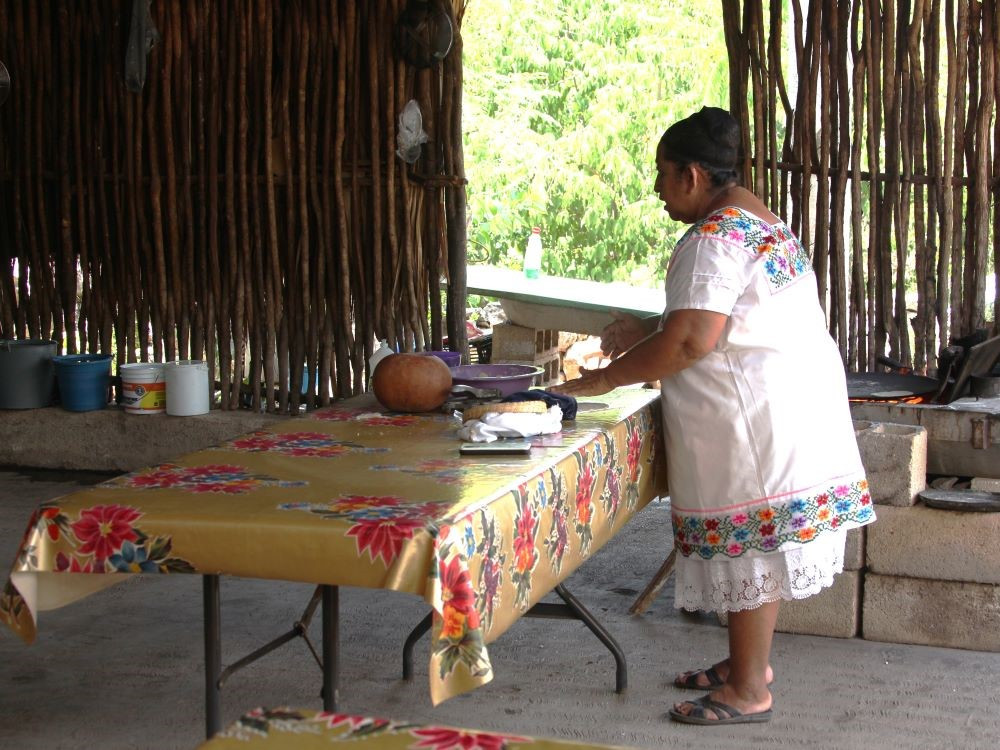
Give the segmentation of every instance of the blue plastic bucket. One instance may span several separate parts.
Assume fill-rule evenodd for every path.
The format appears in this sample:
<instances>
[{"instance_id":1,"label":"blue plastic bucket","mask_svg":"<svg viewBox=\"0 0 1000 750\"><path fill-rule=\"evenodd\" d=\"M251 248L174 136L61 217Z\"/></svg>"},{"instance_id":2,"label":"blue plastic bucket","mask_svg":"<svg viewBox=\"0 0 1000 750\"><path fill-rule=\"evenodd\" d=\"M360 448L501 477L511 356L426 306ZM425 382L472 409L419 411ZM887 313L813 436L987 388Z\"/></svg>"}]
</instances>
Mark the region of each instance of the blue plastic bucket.
<instances>
[{"instance_id":1,"label":"blue plastic bucket","mask_svg":"<svg viewBox=\"0 0 1000 750\"><path fill-rule=\"evenodd\" d=\"M111 354L77 354L56 356L53 360L62 408L73 411L85 411L102 409L107 406L110 382L111 362Z\"/></svg>"}]
</instances>

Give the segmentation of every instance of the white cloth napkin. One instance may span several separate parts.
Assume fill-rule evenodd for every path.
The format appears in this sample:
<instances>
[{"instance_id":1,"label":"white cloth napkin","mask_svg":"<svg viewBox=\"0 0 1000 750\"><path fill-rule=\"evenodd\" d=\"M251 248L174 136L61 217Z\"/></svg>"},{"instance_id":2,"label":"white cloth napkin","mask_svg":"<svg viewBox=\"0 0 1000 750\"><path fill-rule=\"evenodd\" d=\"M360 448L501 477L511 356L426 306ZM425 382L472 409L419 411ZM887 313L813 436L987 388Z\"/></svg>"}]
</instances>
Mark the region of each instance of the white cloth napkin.
<instances>
[{"instance_id":1,"label":"white cloth napkin","mask_svg":"<svg viewBox=\"0 0 1000 750\"><path fill-rule=\"evenodd\" d=\"M488 412L478 419L466 422L458 431L458 438L470 442L492 442L501 437L526 437L543 434L551 434L561 431L562 412L559 406L554 405L549 407L546 413L500 412Z\"/></svg>"}]
</instances>

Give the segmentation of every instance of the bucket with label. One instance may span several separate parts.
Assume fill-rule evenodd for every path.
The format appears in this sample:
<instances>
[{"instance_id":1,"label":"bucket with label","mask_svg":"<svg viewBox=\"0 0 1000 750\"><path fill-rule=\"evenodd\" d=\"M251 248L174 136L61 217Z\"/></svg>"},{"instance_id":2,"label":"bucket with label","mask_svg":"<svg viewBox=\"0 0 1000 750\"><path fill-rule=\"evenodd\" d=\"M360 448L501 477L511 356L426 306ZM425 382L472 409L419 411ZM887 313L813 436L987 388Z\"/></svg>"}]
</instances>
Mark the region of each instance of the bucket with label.
<instances>
[{"instance_id":1,"label":"bucket with label","mask_svg":"<svg viewBox=\"0 0 1000 750\"><path fill-rule=\"evenodd\" d=\"M167 392L166 411L169 416L192 416L208 413L210 409L210 394L207 362L199 360L185 360L165 364Z\"/></svg>"},{"instance_id":2,"label":"bucket with label","mask_svg":"<svg viewBox=\"0 0 1000 750\"><path fill-rule=\"evenodd\" d=\"M164 365L157 363L130 363L119 366L119 374L121 381L121 403L127 413L134 414L152 414L163 413L166 407L167 384L165 378Z\"/></svg>"},{"instance_id":3,"label":"bucket with label","mask_svg":"<svg viewBox=\"0 0 1000 750\"><path fill-rule=\"evenodd\" d=\"M12 340L0 338L0 409L29 409L49 406L53 398L55 382L54 367L52 359L57 353L57 344L54 340L31 339Z\"/></svg>"},{"instance_id":4,"label":"bucket with label","mask_svg":"<svg viewBox=\"0 0 1000 750\"><path fill-rule=\"evenodd\" d=\"M110 386L111 354L78 354L57 356L52 359L62 408L72 411L85 411L103 409L107 406Z\"/></svg>"}]
</instances>

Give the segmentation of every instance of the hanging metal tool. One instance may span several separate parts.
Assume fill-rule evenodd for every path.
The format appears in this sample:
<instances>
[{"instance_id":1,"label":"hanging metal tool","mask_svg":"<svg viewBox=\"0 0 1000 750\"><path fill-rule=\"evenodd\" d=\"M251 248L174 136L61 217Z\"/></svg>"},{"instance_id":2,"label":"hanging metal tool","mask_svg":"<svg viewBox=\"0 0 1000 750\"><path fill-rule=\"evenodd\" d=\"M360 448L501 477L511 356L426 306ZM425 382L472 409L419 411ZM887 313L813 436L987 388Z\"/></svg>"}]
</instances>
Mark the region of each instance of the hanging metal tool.
<instances>
[{"instance_id":1,"label":"hanging metal tool","mask_svg":"<svg viewBox=\"0 0 1000 750\"><path fill-rule=\"evenodd\" d=\"M131 18L125 63L125 82L127 90L137 93L141 92L146 79L148 54L159 40L160 36L153 23L150 7L152 0L133 0Z\"/></svg>"},{"instance_id":2,"label":"hanging metal tool","mask_svg":"<svg viewBox=\"0 0 1000 750\"><path fill-rule=\"evenodd\" d=\"M0 61L0 106L4 103L9 96L11 81L9 73L5 65Z\"/></svg>"}]
</instances>

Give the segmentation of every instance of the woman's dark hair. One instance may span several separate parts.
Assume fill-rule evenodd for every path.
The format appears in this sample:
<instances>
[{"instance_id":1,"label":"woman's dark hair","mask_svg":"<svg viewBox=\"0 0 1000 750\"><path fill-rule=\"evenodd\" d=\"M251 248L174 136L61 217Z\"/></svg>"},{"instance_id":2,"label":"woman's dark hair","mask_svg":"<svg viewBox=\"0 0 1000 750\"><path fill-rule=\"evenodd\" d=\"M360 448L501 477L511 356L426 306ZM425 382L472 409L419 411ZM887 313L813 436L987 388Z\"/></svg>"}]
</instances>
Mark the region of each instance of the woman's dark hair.
<instances>
[{"instance_id":1,"label":"woman's dark hair","mask_svg":"<svg viewBox=\"0 0 1000 750\"><path fill-rule=\"evenodd\" d=\"M671 125L662 135L658 147L666 160L676 163L683 167L695 162L704 168L715 186L739 181L736 168L740 143L740 131L738 123L727 111L714 107L703 107L700 111Z\"/></svg>"}]
</instances>

